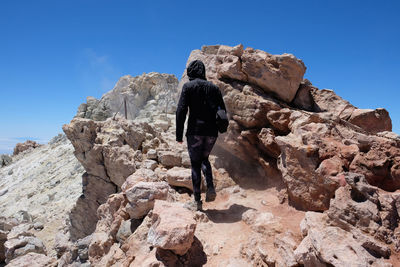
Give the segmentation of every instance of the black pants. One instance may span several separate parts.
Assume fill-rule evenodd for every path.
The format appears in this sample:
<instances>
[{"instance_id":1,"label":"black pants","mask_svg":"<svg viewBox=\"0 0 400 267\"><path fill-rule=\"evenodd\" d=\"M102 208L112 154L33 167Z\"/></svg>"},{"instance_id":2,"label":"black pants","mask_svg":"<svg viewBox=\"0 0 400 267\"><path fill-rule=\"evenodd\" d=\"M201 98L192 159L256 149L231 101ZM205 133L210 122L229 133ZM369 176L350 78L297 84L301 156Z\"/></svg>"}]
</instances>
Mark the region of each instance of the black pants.
<instances>
[{"instance_id":1,"label":"black pants","mask_svg":"<svg viewBox=\"0 0 400 267\"><path fill-rule=\"evenodd\" d=\"M217 137L212 136L208 136L188 135L187 140L188 150L191 162L192 172L192 180L194 192L194 197L196 201L201 201L201 193L200 189L201 183L201 171L203 171L207 184L207 188L214 188L213 180L212 171L210 163L208 159L210 153L216 141Z\"/></svg>"}]
</instances>

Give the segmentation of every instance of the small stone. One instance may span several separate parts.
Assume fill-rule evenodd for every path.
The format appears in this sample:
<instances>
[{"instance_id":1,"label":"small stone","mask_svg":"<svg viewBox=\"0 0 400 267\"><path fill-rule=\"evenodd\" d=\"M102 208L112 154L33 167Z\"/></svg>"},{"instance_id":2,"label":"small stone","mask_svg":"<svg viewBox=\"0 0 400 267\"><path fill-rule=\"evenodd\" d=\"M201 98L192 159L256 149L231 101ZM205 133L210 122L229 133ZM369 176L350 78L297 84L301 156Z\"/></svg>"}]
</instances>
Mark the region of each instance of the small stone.
<instances>
[{"instance_id":1,"label":"small stone","mask_svg":"<svg viewBox=\"0 0 400 267\"><path fill-rule=\"evenodd\" d=\"M157 151L154 149L149 149L147 152L147 158L149 159L156 160L157 158Z\"/></svg>"},{"instance_id":2,"label":"small stone","mask_svg":"<svg viewBox=\"0 0 400 267\"><path fill-rule=\"evenodd\" d=\"M147 169L151 169L153 171L155 170L158 164L155 160L148 160L150 159L146 160L143 162L143 166Z\"/></svg>"},{"instance_id":3,"label":"small stone","mask_svg":"<svg viewBox=\"0 0 400 267\"><path fill-rule=\"evenodd\" d=\"M200 211L196 211L194 215L194 219L198 222L202 222L205 223L209 222L209 218L208 217L205 213Z\"/></svg>"},{"instance_id":4,"label":"small stone","mask_svg":"<svg viewBox=\"0 0 400 267\"><path fill-rule=\"evenodd\" d=\"M35 230L42 230L44 227L43 223L41 222L35 222L33 226Z\"/></svg>"}]
</instances>

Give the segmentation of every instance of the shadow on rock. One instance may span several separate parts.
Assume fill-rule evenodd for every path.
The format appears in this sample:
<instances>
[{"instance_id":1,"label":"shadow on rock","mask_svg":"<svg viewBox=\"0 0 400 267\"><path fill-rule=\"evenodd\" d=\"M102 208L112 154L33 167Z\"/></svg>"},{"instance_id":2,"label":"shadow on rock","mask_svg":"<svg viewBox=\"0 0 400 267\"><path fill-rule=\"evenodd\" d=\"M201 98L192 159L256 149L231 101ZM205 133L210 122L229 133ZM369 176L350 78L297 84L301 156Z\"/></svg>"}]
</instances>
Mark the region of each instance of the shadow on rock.
<instances>
[{"instance_id":1,"label":"shadow on rock","mask_svg":"<svg viewBox=\"0 0 400 267\"><path fill-rule=\"evenodd\" d=\"M234 204L229 207L229 209L222 210L210 209L204 211L204 212L212 222L217 223L234 223L242 220L242 215L243 213L251 208L242 205L236 204Z\"/></svg>"},{"instance_id":2,"label":"shadow on rock","mask_svg":"<svg viewBox=\"0 0 400 267\"><path fill-rule=\"evenodd\" d=\"M241 188L247 189L264 190L274 187L278 190L285 188L285 186L282 181L282 176L276 165L276 160L270 159L271 162L265 164L264 168L256 161L249 157L249 161L244 161L220 147L217 144L212 154L216 156L215 165L216 168L222 168L226 170L237 185L238 184Z\"/></svg>"},{"instance_id":3,"label":"shadow on rock","mask_svg":"<svg viewBox=\"0 0 400 267\"><path fill-rule=\"evenodd\" d=\"M165 266L172 267L181 267L188 266L193 267L202 266L207 263L207 256L203 250L203 246L196 236L194 240L191 247L185 255L181 256L175 254L171 251L157 248L156 255L157 260L161 261Z\"/></svg>"}]
</instances>

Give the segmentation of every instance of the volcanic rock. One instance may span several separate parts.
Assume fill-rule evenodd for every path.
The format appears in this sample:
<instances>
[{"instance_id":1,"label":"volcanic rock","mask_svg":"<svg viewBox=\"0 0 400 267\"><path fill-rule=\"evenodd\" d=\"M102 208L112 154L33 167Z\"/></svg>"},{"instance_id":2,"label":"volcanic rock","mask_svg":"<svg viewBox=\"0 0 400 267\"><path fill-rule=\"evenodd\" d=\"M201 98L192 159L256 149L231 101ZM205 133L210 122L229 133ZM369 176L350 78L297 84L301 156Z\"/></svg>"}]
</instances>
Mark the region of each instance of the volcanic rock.
<instances>
[{"instance_id":1,"label":"volcanic rock","mask_svg":"<svg viewBox=\"0 0 400 267\"><path fill-rule=\"evenodd\" d=\"M100 100L90 97L87 98L87 103L81 104L78 109L76 117L92 119L98 121L105 120L119 113L131 120L139 116L141 112L148 103L153 100L153 105L155 110L160 110L164 112L171 112L175 111L176 105L175 101L177 92L178 79L173 75L153 72L134 77L128 75L121 77L112 90L103 95ZM124 102L126 101L127 114L125 114ZM146 110L151 111L147 106Z\"/></svg>"},{"instance_id":2,"label":"volcanic rock","mask_svg":"<svg viewBox=\"0 0 400 267\"><path fill-rule=\"evenodd\" d=\"M374 110L370 109L355 109L352 113L350 119L349 117L349 122L358 126L370 133L376 133L386 131L392 131L392 126L391 119L388 112L384 108L379 108Z\"/></svg>"},{"instance_id":3,"label":"volcanic rock","mask_svg":"<svg viewBox=\"0 0 400 267\"><path fill-rule=\"evenodd\" d=\"M5 258L6 256L5 262L8 263L12 260L18 257L22 256L31 252L46 254L46 249L42 241L36 237L32 236L20 236L17 238L9 239L4 243L5 253Z\"/></svg>"},{"instance_id":4,"label":"volcanic rock","mask_svg":"<svg viewBox=\"0 0 400 267\"><path fill-rule=\"evenodd\" d=\"M12 162L12 158L9 155L5 154L1 154L0 157L0 168L8 165Z\"/></svg>"},{"instance_id":5,"label":"volcanic rock","mask_svg":"<svg viewBox=\"0 0 400 267\"><path fill-rule=\"evenodd\" d=\"M163 182L139 182L125 192L126 197L129 202L126 209L132 219L138 219L142 218L153 208L154 204L157 199L162 200L166 200L168 196L168 191L169 187L167 183Z\"/></svg>"},{"instance_id":6,"label":"volcanic rock","mask_svg":"<svg viewBox=\"0 0 400 267\"><path fill-rule=\"evenodd\" d=\"M181 157L178 153L171 151L159 151L158 154L158 162L166 167L170 167L179 166L181 165Z\"/></svg>"},{"instance_id":7,"label":"volcanic rock","mask_svg":"<svg viewBox=\"0 0 400 267\"><path fill-rule=\"evenodd\" d=\"M25 141L27 142L21 143L17 143L14 149L13 155L17 155L22 152L27 150L36 148L40 146L40 144L36 143L37 142L30 140Z\"/></svg>"},{"instance_id":8,"label":"volcanic rock","mask_svg":"<svg viewBox=\"0 0 400 267\"><path fill-rule=\"evenodd\" d=\"M158 248L170 250L179 255L183 255L188 251L192 244L196 227L196 222L193 218L193 214L178 203L169 203L165 201L157 200L154 205L152 221L152 226L149 231L147 241L154 246Z\"/></svg>"},{"instance_id":9,"label":"volcanic rock","mask_svg":"<svg viewBox=\"0 0 400 267\"><path fill-rule=\"evenodd\" d=\"M12 267L40 267L44 266L49 267L54 267L58 266L57 264L57 260L54 258L49 257L43 254L33 252L29 252L29 253L14 259L10 261L7 265L7 266Z\"/></svg>"},{"instance_id":10,"label":"volcanic rock","mask_svg":"<svg viewBox=\"0 0 400 267\"><path fill-rule=\"evenodd\" d=\"M312 228L308 230L308 235L294 252L297 261L305 266L324 266L328 265L339 266L391 266L390 264L386 263L382 260L374 257L366 250L354 239L352 234L337 227L328 226L323 228Z\"/></svg>"},{"instance_id":11,"label":"volcanic rock","mask_svg":"<svg viewBox=\"0 0 400 267\"><path fill-rule=\"evenodd\" d=\"M191 176L191 169L184 168L180 167L174 167L170 169L166 172L167 177L167 181L169 185L174 186L184 187L189 189L193 192L193 186Z\"/></svg>"},{"instance_id":12,"label":"volcanic rock","mask_svg":"<svg viewBox=\"0 0 400 267\"><path fill-rule=\"evenodd\" d=\"M153 170L149 169L148 169L143 168L139 169L131 175L127 177L124 183L121 188L124 191L126 191L133 186L139 182L143 181L144 182L156 182L157 180L157 176L155 172Z\"/></svg>"}]
</instances>

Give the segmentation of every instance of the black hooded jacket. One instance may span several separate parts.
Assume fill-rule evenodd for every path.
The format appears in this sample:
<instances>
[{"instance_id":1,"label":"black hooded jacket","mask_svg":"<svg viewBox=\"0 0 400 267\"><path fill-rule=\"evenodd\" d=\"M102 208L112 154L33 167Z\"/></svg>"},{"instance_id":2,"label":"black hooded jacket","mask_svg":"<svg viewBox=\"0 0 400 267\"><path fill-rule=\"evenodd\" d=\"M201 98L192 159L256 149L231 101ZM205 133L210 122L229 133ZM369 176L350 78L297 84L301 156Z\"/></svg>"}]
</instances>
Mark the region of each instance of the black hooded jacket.
<instances>
[{"instance_id":1,"label":"black hooded jacket","mask_svg":"<svg viewBox=\"0 0 400 267\"><path fill-rule=\"evenodd\" d=\"M184 124L186 119L186 115L189 107L189 117L186 135L218 136L218 131L216 125L216 113L219 108L226 110L222 95L218 87L212 83L206 80L205 73L205 66L199 59L191 62L187 68L187 74L190 81L184 84L181 93L176 113L176 140L181 143L183 136Z\"/></svg>"}]
</instances>

